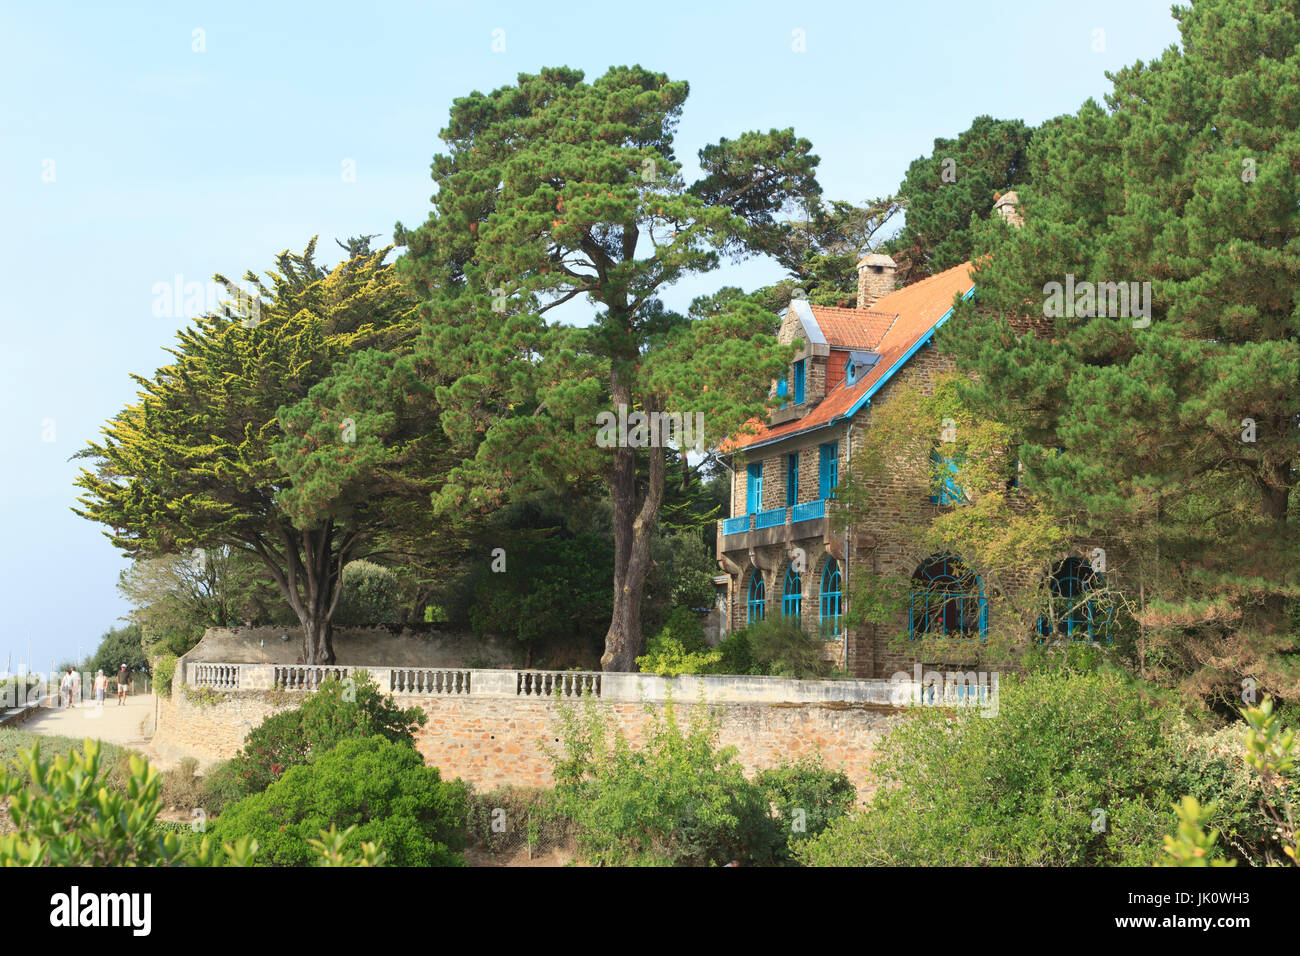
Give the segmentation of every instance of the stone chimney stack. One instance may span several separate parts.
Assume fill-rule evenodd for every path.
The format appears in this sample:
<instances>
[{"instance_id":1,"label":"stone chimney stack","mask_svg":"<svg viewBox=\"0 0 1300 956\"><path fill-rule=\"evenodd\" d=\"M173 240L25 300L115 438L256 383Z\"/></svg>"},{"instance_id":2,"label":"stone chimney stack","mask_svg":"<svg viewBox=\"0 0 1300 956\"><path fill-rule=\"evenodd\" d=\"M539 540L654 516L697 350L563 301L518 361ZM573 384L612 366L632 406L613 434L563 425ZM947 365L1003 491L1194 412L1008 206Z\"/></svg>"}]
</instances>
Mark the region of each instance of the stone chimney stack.
<instances>
[{"instance_id":1,"label":"stone chimney stack","mask_svg":"<svg viewBox=\"0 0 1300 956\"><path fill-rule=\"evenodd\" d=\"M1013 190L996 197L994 209L1005 221L1016 227L1022 226L1024 222L1022 215L1018 212L1018 197L1016 192Z\"/></svg>"},{"instance_id":2,"label":"stone chimney stack","mask_svg":"<svg viewBox=\"0 0 1300 956\"><path fill-rule=\"evenodd\" d=\"M872 254L863 258L857 265L859 275L857 305L857 309L869 309L876 301L894 291L896 268L896 263L889 256L881 254Z\"/></svg>"}]
</instances>

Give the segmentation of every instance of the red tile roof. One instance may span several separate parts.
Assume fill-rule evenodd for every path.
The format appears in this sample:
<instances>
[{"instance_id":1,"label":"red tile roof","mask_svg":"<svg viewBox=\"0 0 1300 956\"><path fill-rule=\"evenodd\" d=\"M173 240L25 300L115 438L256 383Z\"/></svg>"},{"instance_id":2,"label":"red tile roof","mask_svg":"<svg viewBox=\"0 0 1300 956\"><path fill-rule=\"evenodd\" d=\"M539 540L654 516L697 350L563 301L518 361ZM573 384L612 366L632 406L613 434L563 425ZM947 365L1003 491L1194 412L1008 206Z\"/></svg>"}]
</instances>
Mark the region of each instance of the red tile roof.
<instances>
[{"instance_id":1,"label":"red tile roof","mask_svg":"<svg viewBox=\"0 0 1300 956\"><path fill-rule=\"evenodd\" d=\"M843 308L809 305L829 347L843 349L874 349L898 317L898 313L892 311L847 309ZM876 305L886 300L882 298Z\"/></svg>"},{"instance_id":2,"label":"red tile roof","mask_svg":"<svg viewBox=\"0 0 1300 956\"><path fill-rule=\"evenodd\" d=\"M951 309L956 296L965 294L975 285L970 274L971 262L965 263L905 287L877 300L870 312L813 306L813 313L832 347L837 345L823 318L850 337L870 340L874 330L879 328L879 316L897 316L880 338L868 345L858 340L852 347L866 347L880 354L882 358L867 375L849 388L838 382L814 409L803 417L772 427L755 421L756 433L739 435L724 444L723 450L730 452L825 425L842 416L878 383L897 369L908 351L931 332L942 317ZM852 318L855 313L859 318L854 332Z\"/></svg>"}]
</instances>

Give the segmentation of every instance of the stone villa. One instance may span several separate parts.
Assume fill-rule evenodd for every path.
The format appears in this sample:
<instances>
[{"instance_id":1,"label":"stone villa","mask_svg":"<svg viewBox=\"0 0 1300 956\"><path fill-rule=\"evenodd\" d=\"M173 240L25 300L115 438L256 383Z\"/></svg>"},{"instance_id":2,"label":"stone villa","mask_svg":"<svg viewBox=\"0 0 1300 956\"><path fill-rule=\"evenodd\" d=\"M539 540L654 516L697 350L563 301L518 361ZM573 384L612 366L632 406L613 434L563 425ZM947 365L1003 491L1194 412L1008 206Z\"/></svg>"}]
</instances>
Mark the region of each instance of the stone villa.
<instances>
[{"instance_id":1,"label":"stone villa","mask_svg":"<svg viewBox=\"0 0 1300 956\"><path fill-rule=\"evenodd\" d=\"M904 516L881 513L841 534L827 513L835 507L835 488L871 419L872 410L903 390L932 388L936 376L954 370L954 361L933 346L934 333L951 317L955 300L976 294L968 262L896 290L895 262L876 253L860 260L856 309L825 307L796 298L788 307L778 335L782 344L799 344L787 378L775 386L784 402L755 433L737 437L724 456L732 475L729 517L719 523L717 550L727 632L774 614L795 618L805 630L820 633L845 669L858 676L886 678L917 663L917 654L892 647L883 632L982 640L989 628L989 604L977 569L967 569L947 555L912 554L897 529ZM843 626L851 579L859 568L874 574L909 573L917 586L895 629L870 627L858 634ZM1065 555L1048 583L1052 596L1070 605L1055 628L1065 640L1093 639L1093 605L1081 597L1098 577L1084 557ZM919 490L922 517L956 505L960 493L945 474L936 485ZM999 198L995 210L1014 227L1021 223L1014 191ZM935 465L919 463L927 472Z\"/></svg>"}]
</instances>

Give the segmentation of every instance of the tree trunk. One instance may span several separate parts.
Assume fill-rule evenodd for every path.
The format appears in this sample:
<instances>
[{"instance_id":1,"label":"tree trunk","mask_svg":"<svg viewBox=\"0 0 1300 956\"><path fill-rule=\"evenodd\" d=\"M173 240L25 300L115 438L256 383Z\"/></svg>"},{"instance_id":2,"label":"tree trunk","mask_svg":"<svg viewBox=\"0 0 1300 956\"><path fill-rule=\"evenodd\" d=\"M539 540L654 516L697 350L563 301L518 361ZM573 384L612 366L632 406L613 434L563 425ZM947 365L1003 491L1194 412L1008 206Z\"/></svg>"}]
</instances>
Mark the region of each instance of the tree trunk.
<instances>
[{"instance_id":1,"label":"tree trunk","mask_svg":"<svg viewBox=\"0 0 1300 956\"><path fill-rule=\"evenodd\" d=\"M650 545L663 497L665 468L664 450L656 441L649 450L650 466L645 496L638 502L636 490L636 449L629 447L616 448L611 484L611 495L614 515L615 559L613 610L601 663L602 669L611 672L630 672L636 669L635 659L644 652L644 640L641 628L641 605L650 568ZM617 373L612 378L614 404L630 403L628 391ZM643 409L647 414L654 410L648 402Z\"/></svg>"},{"instance_id":2,"label":"tree trunk","mask_svg":"<svg viewBox=\"0 0 1300 956\"><path fill-rule=\"evenodd\" d=\"M331 522L313 531L296 531L287 527L279 529L283 552L278 552L262 540L255 549L262 558L299 621L303 631L302 656L305 664L331 664L335 662L331 620L342 592L342 570L357 536L347 537L336 553L333 547L335 530Z\"/></svg>"},{"instance_id":3,"label":"tree trunk","mask_svg":"<svg viewBox=\"0 0 1300 956\"><path fill-rule=\"evenodd\" d=\"M332 625L328 616L304 619L300 619L303 631L304 661L309 664L334 664L335 658L332 642Z\"/></svg>"}]
</instances>

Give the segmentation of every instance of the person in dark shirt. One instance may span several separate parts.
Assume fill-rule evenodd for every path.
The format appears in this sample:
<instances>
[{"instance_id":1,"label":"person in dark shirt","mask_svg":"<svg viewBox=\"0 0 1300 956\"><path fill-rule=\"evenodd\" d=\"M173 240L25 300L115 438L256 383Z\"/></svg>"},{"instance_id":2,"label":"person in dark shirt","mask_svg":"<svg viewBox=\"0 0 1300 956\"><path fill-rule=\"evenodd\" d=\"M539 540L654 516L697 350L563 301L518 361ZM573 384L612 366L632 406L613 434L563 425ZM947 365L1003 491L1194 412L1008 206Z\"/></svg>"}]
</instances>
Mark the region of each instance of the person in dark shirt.
<instances>
[{"instance_id":1,"label":"person in dark shirt","mask_svg":"<svg viewBox=\"0 0 1300 956\"><path fill-rule=\"evenodd\" d=\"M119 705L124 705L129 675L128 669L126 665L122 664L119 669L117 677L117 688Z\"/></svg>"}]
</instances>

